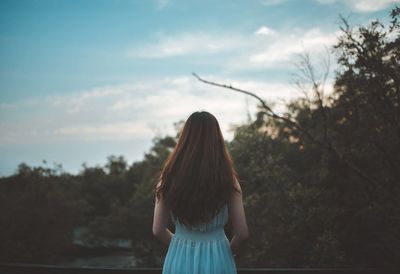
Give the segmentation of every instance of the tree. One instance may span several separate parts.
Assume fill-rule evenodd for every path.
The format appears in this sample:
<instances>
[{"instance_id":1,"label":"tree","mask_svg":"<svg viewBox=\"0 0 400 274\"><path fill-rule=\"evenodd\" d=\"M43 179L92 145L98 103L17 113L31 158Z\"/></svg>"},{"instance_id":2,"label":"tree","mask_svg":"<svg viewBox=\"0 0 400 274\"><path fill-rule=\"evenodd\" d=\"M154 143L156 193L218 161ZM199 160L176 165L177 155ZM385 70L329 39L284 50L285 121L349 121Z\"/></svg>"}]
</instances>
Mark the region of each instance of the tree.
<instances>
[{"instance_id":1,"label":"tree","mask_svg":"<svg viewBox=\"0 0 400 274\"><path fill-rule=\"evenodd\" d=\"M259 125L245 144L234 142L234 146L251 146L252 141L267 137L259 137L261 131L279 144L285 144L286 148L281 155L280 167L288 167L283 176L290 176L281 182L279 199L268 198L275 203L270 205L266 196L272 193L269 180L274 172L264 173L272 167L262 159L267 157L272 148L267 145L260 146L257 153L253 148L235 155L234 160L248 164L242 171L245 175L248 168L253 171L245 185L252 189L246 198L250 212L257 212L258 223L281 215L277 225L280 230L269 230L271 236L266 236L261 244L253 243L258 247L242 258L257 264L268 259L270 266L317 266L389 267L398 265L400 243L395 231L400 231L400 207L398 199L400 192L398 183L400 160L400 110L399 75L400 69L399 7L391 11L392 21L388 28L378 21L360 27L354 32L343 19L342 35L335 47L340 68L336 73L334 89L329 105L324 105L319 83L315 81L309 62L305 58L306 74L317 97L310 105L300 100L287 105L291 112L284 116L276 114L266 102L254 93L227 85L207 81L194 74L202 82L244 93L257 99L260 103L258 117L254 125ZM270 243L275 239L280 239L287 247L286 253L281 261L269 252ZM261 184L258 174L268 176ZM280 208L274 208L274 204L279 204ZM296 238L285 236L295 234ZM284 226L285 221L292 225ZM276 246L273 251L281 250Z\"/></svg>"}]
</instances>

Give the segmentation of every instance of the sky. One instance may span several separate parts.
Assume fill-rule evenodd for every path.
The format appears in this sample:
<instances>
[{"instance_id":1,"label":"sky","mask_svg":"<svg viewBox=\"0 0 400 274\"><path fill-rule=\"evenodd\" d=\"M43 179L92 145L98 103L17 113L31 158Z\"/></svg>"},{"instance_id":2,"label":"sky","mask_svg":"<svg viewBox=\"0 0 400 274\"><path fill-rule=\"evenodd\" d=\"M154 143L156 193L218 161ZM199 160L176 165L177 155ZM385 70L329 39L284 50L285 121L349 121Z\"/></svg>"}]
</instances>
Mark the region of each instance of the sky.
<instances>
[{"instance_id":1,"label":"sky","mask_svg":"<svg viewBox=\"0 0 400 274\"><path fill-rule=\"evenodd\" d=\"M340 13L354 26L368 23L375 18L388 23L390 11L400 0L260 0L79 0L0 0L0 176L9 176L15 172L19 164L23 162L31 166L49 166L61 163L65 171L75 174L81 171L83 162L89 166L104 165L109 155L124 156L128 163L141 160L156 136L175 135L174 123L184 120L193 112L201 110L210 111L218 120L226 140L232 140L234 127L255 116L257 101L242 94L204 84L193 78L192 71L206 79L255 92L272 105L277 112L283 111L286 103L303 95L291 83L296 68L294 64L302 53L309 51L316 65L327 48L332 48L340 34ZM327 93L332 89L333 72L336 66L335 57L331 54L331 73L326 87Z\"/></svg>"}]
</instances>

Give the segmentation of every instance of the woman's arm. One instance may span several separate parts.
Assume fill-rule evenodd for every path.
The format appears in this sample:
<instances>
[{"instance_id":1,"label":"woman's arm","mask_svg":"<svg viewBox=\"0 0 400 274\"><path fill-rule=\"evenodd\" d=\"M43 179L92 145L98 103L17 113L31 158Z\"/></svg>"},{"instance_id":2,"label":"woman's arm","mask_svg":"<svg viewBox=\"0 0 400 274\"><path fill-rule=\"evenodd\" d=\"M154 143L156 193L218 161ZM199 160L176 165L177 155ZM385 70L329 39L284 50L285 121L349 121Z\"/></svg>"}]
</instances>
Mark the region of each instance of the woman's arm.
<instances>
[{"instance_id":1,"label":"woman's arm","mask_svg":"<svg viewBox=\"0 0 400 274\"><path fill-rule=\"evenodd\" d=\"M166 206L165 202L162 198L160 199L159 200L156 196L155 203L154 212L153 223L152 232L153 230L153 235L159 239L164 243L168 245L169 244L172 237L174 235L167 227L170 211L168 207Z\"/></svg>"},{"instance_id":2,"label":"woman's arm","mask_svg":"<svg viewBox=\"0 0 400 274\"><path fill-rule=\"evenodd\" d=\"M229 211L229 215L233 226L233 236L230 242L231 249L233 253L237 253L240 243L244 240L248 238L248 228L245 215L242 198L242 191L239 182L235 181L236 186L241 192L233 191L231 195L231 198L228 204Z\"/></svg>"}]
</instances>

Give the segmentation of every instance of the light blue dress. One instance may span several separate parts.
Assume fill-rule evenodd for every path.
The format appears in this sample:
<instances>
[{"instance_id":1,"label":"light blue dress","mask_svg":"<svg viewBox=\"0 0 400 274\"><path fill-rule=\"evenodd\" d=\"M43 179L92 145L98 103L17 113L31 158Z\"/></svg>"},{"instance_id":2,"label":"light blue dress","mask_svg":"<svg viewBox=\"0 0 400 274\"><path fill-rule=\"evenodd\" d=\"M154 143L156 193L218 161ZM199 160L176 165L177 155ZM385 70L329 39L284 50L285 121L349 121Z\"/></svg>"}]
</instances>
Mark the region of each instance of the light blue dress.
<instances>
[{"instance_id":1,"label":"light blue dress","mask_svg":"<svg viewBox=\"0 0 400 274\"><path fill-rule=\"evenodd\" d=\"M224 227L228 220L228 208L226 204L221 209L217 215L209 222L198 225L194 228L189 228L172 217L175 225L175 233L170 242L166 256L164 260L162 274L237 274L236 265L230 247L230 243L224 232Z\"/></svg>"}]
</instances>

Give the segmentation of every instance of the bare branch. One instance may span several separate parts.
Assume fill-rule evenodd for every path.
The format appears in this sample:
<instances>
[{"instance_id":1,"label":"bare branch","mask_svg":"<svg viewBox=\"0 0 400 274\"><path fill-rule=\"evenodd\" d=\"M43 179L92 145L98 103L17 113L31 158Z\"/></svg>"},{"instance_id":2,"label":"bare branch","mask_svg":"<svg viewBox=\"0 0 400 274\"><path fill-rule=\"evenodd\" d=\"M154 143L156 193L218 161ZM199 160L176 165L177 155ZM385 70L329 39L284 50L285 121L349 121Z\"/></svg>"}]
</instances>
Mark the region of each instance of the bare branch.
<instances>
[{"instance_id":1,"label":"bare branch","mask_svg":"<svg viewBox=\"0 0 400 274\"><path fill-rule=\"evenodd\" d=\"M207 84L232 90L238 92L242 93L257 99L260 103L262 107L265 111L262 113L268 116L285 122L288 126L298 130L302 133L312 142L331 153L335 156L346 165L354 172L359 176L364 179L370 182L375 183L372 179L350 161L342 154L328 142L328 143L323 142L314 137L309 131L305 129L299 124L297 122L283 116L277 114L267 105L265 101L253 92L248 91L234 87L231 85L221 84L206 80L202 78L195 73L192 73L193 76L200 81Z\"/></svg>"},{"instance_id":2,"label":"bare branch","mask_svg":"<svg viewBox=\"0 0 400 274\"><path fill-rule=\"evenodd\" d=\"M267 106L266 102L254 93L240 89L233 87L230 85L220 84L205 80L199 77L196 73L192 73L192 75L198 79L198 80L207 84L230 89L235 91L243 93L257 99L261 104L263 108L267 110L272 116L276 115L269 106Z\"/></svg>"},{"instance_id":3,"label":"bare branch","mask_svg":"<svg viewBox=\"0 0 400 274\"><path fill-rule=\"evenodd\" d=\"M324 104L324 92L325 84L329 75L330 67L330 58L329 51L325 46L326 52L326 56L321 57L321 68L322 72L321 76L322 80L316 79L321 77L316 75L314 66L311 61L311 58L309 53L305 51L304 53L299 55L299 61L294 63L296 67L300 74L295 75L296 79L294 80L297 85L306 96L308 93L306 89L305 91L303 87L310 86L315 98L315 102L311 102L310 105L316 103L321 111L321 113L323 120L323 131L324 141L329 143L328 128L327 122L328 120ZM309 96L305 97L309 100Z\"/></svg>"},{"instance_id":4,"label":"bare branch","mask_svg":"<svg viewBox=\"0 0 400 274\"><path fill-rule=\"evenodd\" d=\"M323 68L324 74L323 72L321 87L322 87L321 92L322 98L324 98L324 92L326 85L326 83L330 73L330 55L329 48L325 46L324 45L325 52L325 56L322 56L321 61L322 59L321 66Z\"/></svg>"}]
</instances>

